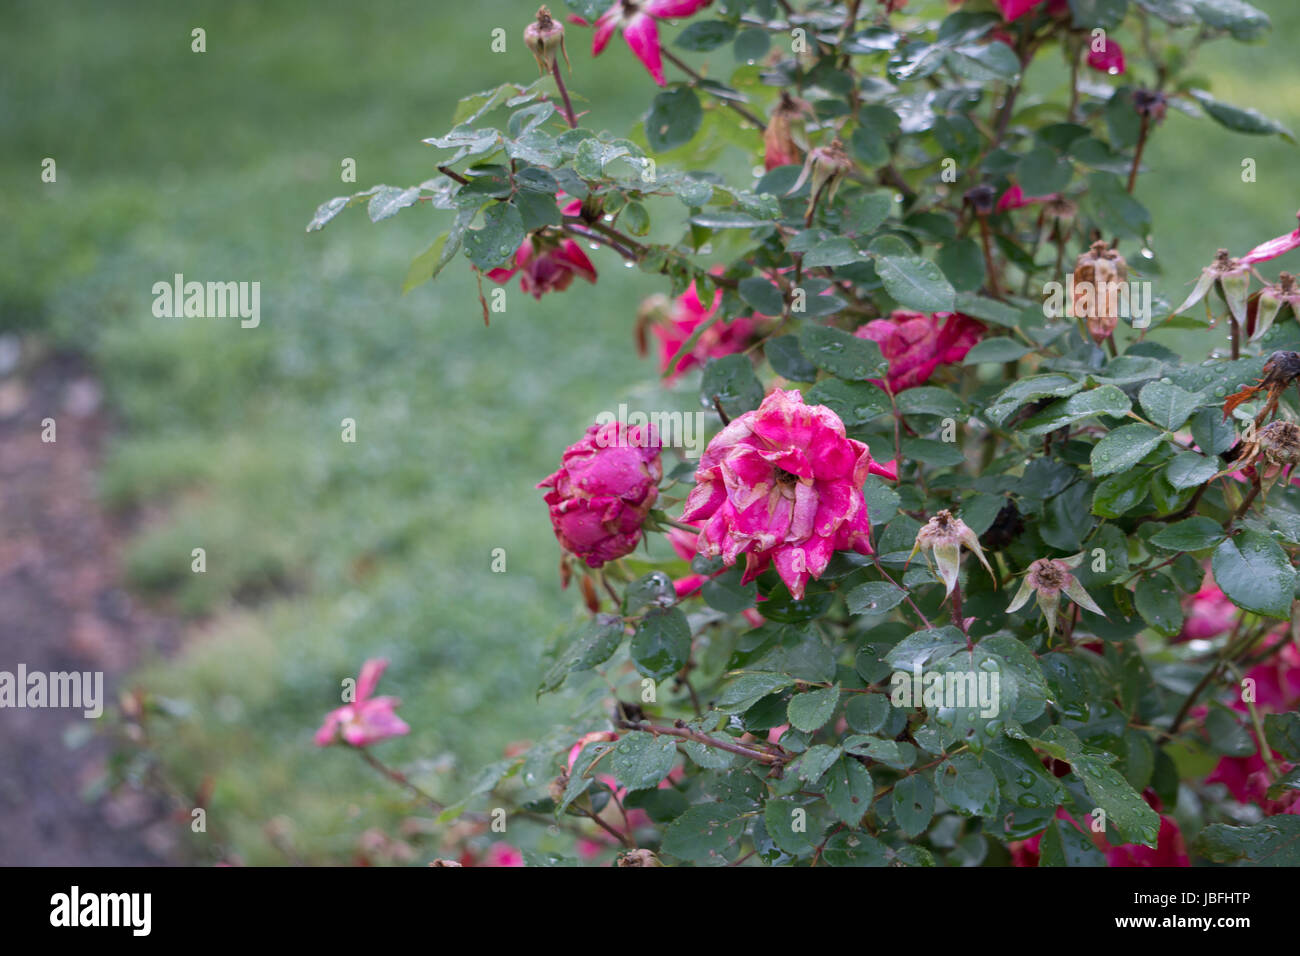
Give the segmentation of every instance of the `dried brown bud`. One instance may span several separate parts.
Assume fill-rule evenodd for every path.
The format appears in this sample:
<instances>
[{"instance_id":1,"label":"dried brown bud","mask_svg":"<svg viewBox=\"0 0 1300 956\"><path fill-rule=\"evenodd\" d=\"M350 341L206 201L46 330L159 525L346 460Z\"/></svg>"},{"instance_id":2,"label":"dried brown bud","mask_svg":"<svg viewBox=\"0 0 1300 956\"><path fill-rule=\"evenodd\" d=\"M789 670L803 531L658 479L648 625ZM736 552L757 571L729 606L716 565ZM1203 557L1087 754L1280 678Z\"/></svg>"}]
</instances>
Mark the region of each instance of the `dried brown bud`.
<instances>
[{"instance_id":1,"label":"dried brown bud","mask_svg":"<svg viewBox=\"0 0 1300 956\"><path fill-rule=\"evenodd\" d=\"M1102 240L1093 243L1088 252L1078 257L1073 277L1073 311L1075 316L1085 319L1089 333L1096 343L1100 344L1113 334L1119 322L1120 287L1127 282L1127 263L1117 250L1110 248Z\"/></svg>"},{"instance_id":2,"label":"dried brown bud","mask_svg":"<svg viewBox=\"0 0 1300 956\"><path fill-rule=\"evenodd\" d=\"M622 854L617 858L616 867L659 867L663 865L652 851L645 849L633 849Z\"/></svg>"}]
</instances>

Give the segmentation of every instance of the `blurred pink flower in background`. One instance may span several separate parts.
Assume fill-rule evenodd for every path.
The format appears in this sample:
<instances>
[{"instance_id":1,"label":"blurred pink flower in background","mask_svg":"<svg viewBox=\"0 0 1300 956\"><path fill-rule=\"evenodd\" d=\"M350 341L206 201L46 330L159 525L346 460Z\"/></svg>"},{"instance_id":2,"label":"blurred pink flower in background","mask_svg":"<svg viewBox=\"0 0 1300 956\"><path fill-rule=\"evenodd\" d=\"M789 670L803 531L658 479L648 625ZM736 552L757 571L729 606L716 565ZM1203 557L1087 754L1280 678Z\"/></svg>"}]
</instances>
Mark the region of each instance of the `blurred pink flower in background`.
<instances>
[{"instance_id":1,"label":"blurred pink flower in background","mask_svg":"<svg viewBox=\"0 0 1300 956\"><path fill-rule=\"evenodd\" d=\"M385 659L369 659L363 665L357 682L355 700L330 712L313 739L318 746L327 746L341 739L350 746L363 747L387 738L407 734L411 728L393 712L400 701L394 697L373 697L373 692L388 663Z\"/></svg>"},{"instance_id":2,"label":"blurred pink flower in background","mask_svg":"<svg viewBox=\"0 0 1300 956\"><path fill-rule=\"evenodd\" d=\"M940 365L960 362L985 333L984 325L960 313L938 313L928 314L899 310L892 313L889 319L873 320L858 328L854 333L857 337L876 341L889 364L887 376L889 390L894 393L924 384Z\"/></svg>"},{"instance_id":3,"label":"blurred pink flower in background","mask_svg":"<svg viewBox=\"0 0 1300 956\"><path fill-rule=\"evenodd\" d=\"M1119 44L1108 36L1101 38L1101 49L1096 49L1090 45L1086 62L1089 67L1097 71L1113 75L1118 75L1125 72L1126 66L1124 54Z\"/></svg>"},{"instance_id":4,"label":"blurred pink flower in background","mask_svg":"<svg viewBox=\"0 0 1300 956\"><path fill-rule=\"evenodd\" d=\"M1173 641L1177 643L1192 640L1208 640L1225 633L1233 627L1239 611L1207 575L1201 589L1184 600L1185 620L1181 631Z\"/></svg>"},{"instance_id":5,"label":"blurred pink flower in background","mask_svg":"<svg viewBox=\"0 0 1300 956\"><path fill-rule=\"evenodd\" d=\"M515 254L514 266L491 269L486 273L487 279L505 285L516 273L520 274L522 291L540 300L544 293L566 290L576 275L594 284L597 278L595 268L577 242L570 238L556 238L540 231L525 237ZM581 208L580 200L571 200L560 209L564 215L577 215ZM563 201L563 194L559 194L556 201Z\"/></svg>"},{"instance_id":6,"label":"blurred pink flower in background","mask_svg":"<svg viewBox=\"0 0 1300 956\"><path fill-rule=\"evenodd\" d=\"M720 294L715 294L712 305L706 309L699 298L694 281L686 291L674 300L666 317L652 325L651 330L660 343L660 372L667 372L673 358L694 333L699 326L713 318L720 304ZM704 332L688 352L683 355L671 373L665 376L665 381L670 384L686 371L711 359L739 352L748 346L758 323L751 317L738 317L727 323L719 321Z\"/></svg>"}]
</instances>

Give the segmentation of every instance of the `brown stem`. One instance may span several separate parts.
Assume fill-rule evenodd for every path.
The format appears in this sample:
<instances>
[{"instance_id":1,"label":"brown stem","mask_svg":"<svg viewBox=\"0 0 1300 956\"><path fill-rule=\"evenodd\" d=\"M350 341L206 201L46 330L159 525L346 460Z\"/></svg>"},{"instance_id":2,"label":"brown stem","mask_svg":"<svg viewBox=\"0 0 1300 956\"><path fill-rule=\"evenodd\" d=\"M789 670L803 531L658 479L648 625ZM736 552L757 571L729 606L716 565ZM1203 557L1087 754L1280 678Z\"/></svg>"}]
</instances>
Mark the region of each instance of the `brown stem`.
<instances>
[{"instance_id":1,"label":"brown stem","mask_svg":"<svg viewBox=\"0 0 1300 956\"><path fill-rule=\"evenodd\" d=\"M990 292L993 298L1002 299L1002 293L994 264L991 243L991 236L988 224L987 214L980 213L978 216L985 267L987 272Z\"/></svg>"},{"instance_id":2,"label":"brown stem","mask_svg":"<svg viewBox=\"0 0 1300 956\"><path fill-rule=\"evenodd\" d=\"M647 722L619 721L618 726L625 729L645 731L656 735L668 735L695 742L722 750L770 765L784 764L784 760L781 756L747 748L741 745L715 739L686 727L667 727L651 724Z\"/></svg>"},{"instance_id":3,"label":"brown stem","mask_svg":"<svg viewBox=\"0 0 1300 956\"><path fill-rule=\"evenodd\" d=\"M571 128L576 129L578 125L577 121L566 86L562 78L557 59L552 64L552 73L563 101L565 116Z\"/></svg>"},{"instance_id":4,"label":"brown stem","mask_svg":"<svg viewBox=\"0 0 1300 956\"><path fill-rule=\"evenodd\" d=\"M461 185L467 185L469 180L448 167L444 165L438 165L437 170Z\"/></svg>"},{"instance_id":5,"label":"brown stem","mask_svg":"<svg viewBox=\"0 0 1300 956\"><path fill-rule=\"evenodd\" d=\"M1127 193L1133 194L1139 170L1142 153L1149 133L1150 119L1148 115L1142 115L1139 136L1127 185Z\"/></svg>"},{"instance_id":6,"label":"brown stem","mask_svg":"<svg viewBox=\"0 0 1300 956\"><path fill-rule=\"evenodd\" d=\"M760 132L766 131L766 123L756 115L742 105L730 99L722 99L723 103L756 126ZM661 55L680 70L685 73L697 84L702 83L703 77L666 48L661 48Z\"/></svg>"}]
</instances>

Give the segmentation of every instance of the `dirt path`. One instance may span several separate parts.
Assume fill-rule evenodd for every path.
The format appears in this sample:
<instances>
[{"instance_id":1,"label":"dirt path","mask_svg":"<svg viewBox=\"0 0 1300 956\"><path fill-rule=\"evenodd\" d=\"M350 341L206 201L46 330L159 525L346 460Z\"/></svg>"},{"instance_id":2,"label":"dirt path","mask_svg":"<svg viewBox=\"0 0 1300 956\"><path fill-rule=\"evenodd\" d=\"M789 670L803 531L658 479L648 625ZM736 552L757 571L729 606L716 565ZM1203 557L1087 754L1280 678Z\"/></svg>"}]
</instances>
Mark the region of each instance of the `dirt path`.
<instances>
[{"instance_id":1,"label":"dirt path","mask_svg":"<svg viewBox=\"0 0 1300 956\"><path fill-rule=\"evenodd\" d=\"M114 700L119 680L147 647L171 647L179 631L175 624L139 608L121 588L120 559L124 529L102 512L96 497L96 480L108 425L96 383L78 359L66 356L28 357L13 337L0 337L0 671L16 672L19 662L32 671L104 671L104 700ZM80 795L101 776L108 748L101 739L72 750L65 742L65 733L87 722L79 709L0 709L0 865L142 865L171 863L175 852L174 824L163 819L164 808L151 797L130 793L88 802ZM56 420L56 442L42 442L42 419Z\"/></svg>"}]
</instances>

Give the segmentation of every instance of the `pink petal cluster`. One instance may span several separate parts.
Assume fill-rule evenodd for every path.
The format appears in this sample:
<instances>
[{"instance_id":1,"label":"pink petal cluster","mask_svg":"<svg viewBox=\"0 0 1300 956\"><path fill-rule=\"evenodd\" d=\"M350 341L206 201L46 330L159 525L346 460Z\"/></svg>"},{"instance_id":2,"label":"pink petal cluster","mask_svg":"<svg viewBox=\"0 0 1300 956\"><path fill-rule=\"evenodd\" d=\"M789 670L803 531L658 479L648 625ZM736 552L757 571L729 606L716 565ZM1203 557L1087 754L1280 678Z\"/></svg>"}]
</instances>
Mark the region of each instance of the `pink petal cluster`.
<instances>
[{"instance_id":1,"label":"pink petal cluster","mask_svg":"<svg viewBox=\"0 0 1300 956\"><path fill-rule=\"evenodd\" d=\"M1295 249L1300 247L1300 227L1292 232L1267 241L1257 246L1237 261L1244 265L1248 265L1273 259Z\"/></svg>"},{"instance_id":2,"label":"pink petal cluster","mask_svg":"<svg viewBox=\"0 0 1300 956\"><path fill-rule=\"evenodd\" d=\"M659 86L666 85L661 58L661 46L655 19L687 17L708 6L711 0L615 0L596 21L592 50L593 56L599 55L606 47L616 29L621 27L625 41Z\"/></svg>"},{"instance_id":3,"label":"pink petal cluster","mask_svg":"<svg viewBox=\"0 0 1300 956\"><path fill-rule=\"evenodd\" d=\"M1022 189L1019 185L1013 183L1000 197L996 206L997 212L1019 209L1032 204L1040 204L1058 198L1060 194L1051 194L1043 196L1029 197L1024 196Z\"/></svg>"},{"instance_id":4,"label":"pink petal cluster","mask_svg":"<svg viewBox=\"0 0 1300 956\"><path fill-rule=\"evenodd\" d=\"M662 475L659 440L652 426L627 426L615 421L591 426L581 440L565 450L560 468L536 486L550 489L545 496L556 538L563 548L595 568L632 552L640 540L642 523L658 497L657 485Z\"/></svg>"},{"instance_id":5,"label":"pink petal cluster","mask_svg":"<svg viewBox=\"0 0 1300 956\"><path fill-rule=\"evenodd\" d=\"M370 659L363 664L357 683L354 701L330 712L313 739L318 746L328 746L340 740L354 747L362 747L392 737L408 734L410 727L394 713L394 709L400 702L397 698L372 696L389 661L382 659Z\"/></svg>"},{"instance_id":6,"label":"pink petal cluster","mask_svg":"<svg viewBox=\"0 0 1300 956\"><path fill-rule=\"evenodd\" d=\"M772 563L795 599L802 598L808 580L820 577L835 550L848 549L870 554L868 514L862 491L863 480L875 469L867 445L847 437L840 417L824 405L805 405L800 392L775 389L757 409L741 414L712 439L701 459L682 519L687 522L705 521L698 540L698 552L705 557L721 556L729 567L743 554L747 565L741 581L749 583Z\"/></svg>"},{"instance_id":7,"label":"pink petal cluster","mask_svg":"<svg viewBox=\"0 0 1300 956\"><path fill-rule=\"evenodd\" d=\"M511 268L495 268L486 273L488 279L503 285L516 274L520 275L521 290L539 300L546 292L567 290L576 275L594 284L598 278L594 267L577 242L570 238L555 238L540 232L525 237L516 252L514 264ZM562 207L563 215L576 215L582 206L580 200L573 200Z\"/></svg>"},{"instance_id":8,"label":"pink petal cluster","mask_svg":"<svg viewBox=\"0 0 1300 956\"><path fill-rule=\"evenodd\" d=\"M1012 22L1037 7L1046 4L1047 12L1053 16L1060 16L1069 11L1068 0L998 0L998 5L1004 18L1008 22Z\"/></svg>"},{"instance_id":9,"label":"pink petal cluster","mask_svg":"<svg viewBox=\"0 0 1300 956\"><path fill-rule=\"evenodd\" d=\"M1086 62L1089 67L1097 71L1113 75L1124 74L1126 66L1123 50L1117 42L1107 36L1102 39L1102 47L1099 51L1090 46Z\"/></svg>"},{"instance_id":10,"label":"pink petal cluster","mask_svg":"<svg viewBox=\"0 0 1300 956\"><path fill-rule=\"evenodd\" d=\"M924 384L940 365L960 362L984 334L985 327L975 320L960 313L944 312L929 314L898 310L887 319L874 320L858 328L854 335L877 342L889 365L887 376L889 390L894 393Z\"/></svg>"},{"instance_id":11,"label":"pink petal cluster","mask_svg":"<svg viewBox=\"0 0 1300 956\"><path fill-rule=\"evenodd\" d=\"M1270 800L1266 794L1271 778L1262 758L1257 753L1244 757L1223 757L1206 779L1207 783L1224 783L1237 801L1258 805L1268 816L1279 813L1300 814L1300 792L1291 791L1276 800ZM1300 708L1300 648L1288 642L1281 650L1249 671L1245 677L1253 682L1256 707L1260 713L1281 713ZM1239 697L1231 701L1232 708L1244 714L1250 709ZM1290 765L1275 755L1275 761L1283 774L1290 769ZM1271 644L1288 639L1284 633L1271 638ZM1255 739L1254 730L1247 731Z\"/></svg>"},{"instance_id":12,"label":"pink petal cluster","mask_svg":"<svg viewBox=\"0 0 1300 956\"><path fill-rule=\"evenodd\" d=\"M666 321L653 325L652 330L660 344L660 372L667 372L674 357L700 325L710 320L720 306L720 296L715 295L712 305L706 309L700 300L693 281L686 291L673 302L673 310ZM727 323L718 322L702 333L690 351L682 356L670 374L664 377L669 384L690 368L704 364L709 360L742 351L750 342L757 324L753 318L739 317Z\"/></svg>"},{"instance_id":13,"label":"pink petal cluster","mask_svg":"<svg viewBox=\"0 0 1300 956\"><path fill-rule=\"evenodd\" d=\"M1190 596L1185 603L1185 624L1173 642L1178 643L1193 640L1208 640L1227 632L1234 625L1239 610L1212 581L1207 579L1200 590Z\"/></svg>"}]
</instances>

